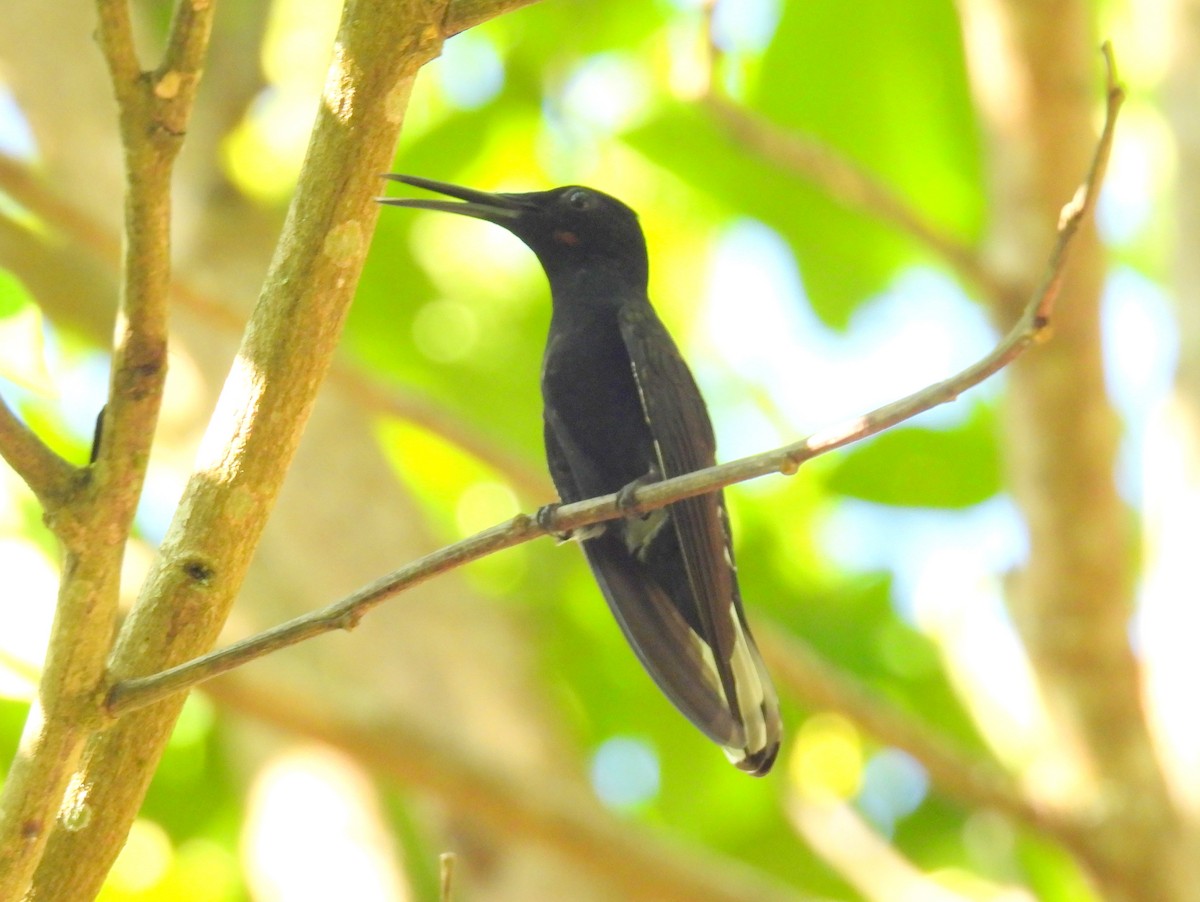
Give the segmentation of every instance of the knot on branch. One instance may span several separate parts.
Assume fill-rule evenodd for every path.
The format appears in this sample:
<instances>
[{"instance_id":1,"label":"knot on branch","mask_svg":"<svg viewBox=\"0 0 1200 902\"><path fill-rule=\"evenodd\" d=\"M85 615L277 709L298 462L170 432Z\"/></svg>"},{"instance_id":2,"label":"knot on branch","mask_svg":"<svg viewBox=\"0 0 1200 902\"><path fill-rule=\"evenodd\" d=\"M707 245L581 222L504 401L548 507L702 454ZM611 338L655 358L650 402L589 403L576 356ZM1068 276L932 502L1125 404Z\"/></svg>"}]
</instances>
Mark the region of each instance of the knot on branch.
<instances>
[{"instance_id":1,"label":"knot on branch","mask_svg":"<svg viewBox=\"0 0 1200 902\"><path fill-rule=\"evenodd\" d=\"M200 587L208 587L217 575L215 569L207 562L195 557L190 557L181 562L180 569L192 583Z\"/></svg>"}]
</instances>

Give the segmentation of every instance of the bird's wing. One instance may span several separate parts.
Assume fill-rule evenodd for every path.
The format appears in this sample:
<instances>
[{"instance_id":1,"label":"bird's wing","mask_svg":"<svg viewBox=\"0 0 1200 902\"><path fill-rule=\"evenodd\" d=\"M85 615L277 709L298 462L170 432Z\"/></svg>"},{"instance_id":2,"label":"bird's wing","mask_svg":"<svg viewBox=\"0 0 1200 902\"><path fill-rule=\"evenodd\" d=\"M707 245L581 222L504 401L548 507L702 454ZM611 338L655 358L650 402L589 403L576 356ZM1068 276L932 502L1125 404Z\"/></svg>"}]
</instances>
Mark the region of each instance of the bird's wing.
<instances>
[{"instance_id":1,"label":"bird's wing","mask_svg":"<svg viewBox=\"0 0 1200 902\"><path fill-rule=\"evenodd\" d=\"M704 647L686 660L704 665L673 676L673 684L701 681L709 687L710 703L723 707L741 735L738 742L726 745L728 755L743 769L762 774L770 766L778 749L780 730L777 698L746 623L737 586L729 529L722 494L718 492L677 502L666 509L672 529L655 529L646 534L644 546L629 548L644 564L669 598L670 607L690 625L694 638ZM648 304L627 304L621 309L620 329L631 360L645 416L653 437L661 476L667 478L711 466L715 460L715 441L709 416L695 381L667 331Z\"/></svg>"},{"instance_id":2,"label":"bird's wing","mask_svg":"<svg viewBox=\"0 0 1200 902\"><path fill-rule=\"evenodd\" d=\"M663 692L691 722L716 743L741 747L742 733L717 689L712 654L644 562L630 551L622 527L610 523L601 534L582 541L583 550L596 579L618 623L641 663ZM578 487L575 467L586 467L586 457L573 448L569 433L552 413L545 414L545 441L550 473L564 503L588 497Z\"/></svg>"}]
</instances>

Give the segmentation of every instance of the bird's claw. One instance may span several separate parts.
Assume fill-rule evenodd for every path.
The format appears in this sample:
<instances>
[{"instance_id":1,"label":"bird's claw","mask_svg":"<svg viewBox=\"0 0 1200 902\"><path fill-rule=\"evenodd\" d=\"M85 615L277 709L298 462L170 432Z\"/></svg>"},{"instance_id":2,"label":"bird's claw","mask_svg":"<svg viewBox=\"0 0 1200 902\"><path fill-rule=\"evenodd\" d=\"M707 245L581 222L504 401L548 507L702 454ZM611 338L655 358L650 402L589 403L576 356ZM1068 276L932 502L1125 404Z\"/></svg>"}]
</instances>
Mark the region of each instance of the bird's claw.
<instances>
[{"instance_id":1,"label":"bird's claw","mask_svg":"<svg viewBox=\"0 0 1200 902\"><path fill-rule=\"evenodd\" d=\"M535 520L542 529L555 538L559 545L571 541L581 542L602 535L605 529L605 524L601 523L593 524L573 530L553 530L553 522L555 513L561 505L560 503L552 503L540 507L535 515Z\"/></svg>"},{"instance_id":2,"label":"bird's claw","mask_svg":"<svg viewBox=\"0 0 1200 902\"><path fill-rule=\"evenodd\" d=\"M662 480L656 467L625 485L617 492L616 507L628 516L636 516L644 519L650 514L631 514L631 510L637 506L636 492L642 487Z\"/></svg>"}]
</instances>

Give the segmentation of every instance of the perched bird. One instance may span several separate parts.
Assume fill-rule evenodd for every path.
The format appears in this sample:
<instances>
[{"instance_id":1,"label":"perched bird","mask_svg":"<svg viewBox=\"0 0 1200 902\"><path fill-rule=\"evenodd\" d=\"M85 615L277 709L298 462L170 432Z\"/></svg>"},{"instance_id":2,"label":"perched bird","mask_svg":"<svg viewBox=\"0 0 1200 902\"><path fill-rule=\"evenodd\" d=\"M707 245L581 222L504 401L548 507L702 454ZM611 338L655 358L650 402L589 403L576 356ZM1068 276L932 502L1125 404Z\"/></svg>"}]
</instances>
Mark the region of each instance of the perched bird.
<instances>
[{"instance_id":1,"label":"perched bird","mask_svg":"<svg viewBox=\"0 0 1200 902\"><path fill-rule=\"evenodd\" d=\"M459 200L380 198L384 204L462 214L500 225L521 239L537 256L551 284L552 313L541 378L544 407L544 436L550 474L564 503L622 491L624 497L639 485L715 465L715 439L707 409L689 368L647 299L648 261L645 240L634 210L609 195L578 185L531 193L489 193L411 176L385 177ZM721 492L680 501L644 516L634 515L577 534L595 577L626 638L650 675L674 705L742 770L758 776L770 770L780 744L778 699L745 620L737 581L729 522Z\"/></svg>"}]
</instances>

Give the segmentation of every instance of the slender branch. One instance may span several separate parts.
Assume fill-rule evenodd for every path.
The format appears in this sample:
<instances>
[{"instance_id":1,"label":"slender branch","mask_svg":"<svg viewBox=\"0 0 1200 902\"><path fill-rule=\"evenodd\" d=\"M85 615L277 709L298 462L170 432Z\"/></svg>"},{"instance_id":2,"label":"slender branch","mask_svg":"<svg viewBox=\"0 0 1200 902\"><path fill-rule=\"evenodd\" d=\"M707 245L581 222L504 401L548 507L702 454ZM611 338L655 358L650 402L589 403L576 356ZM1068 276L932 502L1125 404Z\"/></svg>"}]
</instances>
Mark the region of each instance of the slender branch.
<instances>
[{"instance_id":1,"label":"slender branch","mask_svg":"<svg viewBox=\"0 0 1200 902\"><path fill-rule=\"evenodd\" d=\"M185 0L175 6L169 37L162 61L155 74L160 82L163 73L178 72L182 80L180 86L188 89L193 94L199 83L199 76L203 65L210 32L214 0ZM160 83L156 90L160 97L181 98L180 106L191 106L191 100L188 96L165 91Z\"/></svg>"},{"instance_id":2,"label":"slender branch","mask_svg":"<svg viewBox=\"0 0 1200 902\"><path fill-rule=\"evenodd\" d=\"M180 0L171 41L181 66L170 81L144 78L136 54L127 0L98 0L99 36L118 104L126 177L124 260L108 402L94 463L69 503L46 508L47 522L64 546L63 576L37 702L29 713L21 746L0 794L0 900L23 897L45 853L68 784L82 756L85 742L99 724L103 684L115 626L123 553L144 479L165 382L170 232L170 176L190 111L212 15L212 3L205 0Z\"/></svg>"},{"instance_id":3,"label":"slender branch","mask_svg":"<svg viewBox=\"0 0 1200 902\"><path fill-rule=\"evenodd\" d=\"M179 152L201 73L202 60L210 32L214 5L210 0L178 0L163 63L154 73L142 73L135 56L126 0L100 0L101 34L118 102L126 172L126 232L120 305L116 328L112 379L101 442L97 450L96 495L115 522L128 524L140 493L165 384L167 344L167 305L170 287L170 179L174 161Z\"/></svg>"},{"instance_id":4,"label":"slender branch","mask_svg":"<svg viewBox=\"0 0 1200 902\"><path fill-rule=\"evenodd\" d=\"M98 0L96 5L99 21L97 36L117 94L119 104L125 104L140 73L140 67L135 48L129 4L118 0Z\"/></svg>"},{"instance_id":5,"label":"slender branch","mask_svg":"<svg viewBox=\"0 0 1200 902\"><path fill-rule=\"evenodd\" d=\"M371 583L333 604L291 620L222 649L146 677L124 679L113 686L108 697L108 713L116 718L270 653L333 630L354 628L367 611L390 598L431 578L498 551L530 540L548 532L534 517L523 514L427 555ZM579 521L579 525L616 517L616 494L558 508L556 520L562 523Z\"/></svg>"},{"instance_id":6,"label":"slender branch","mask_svg":"<svg viewBox=\"0 0 1200 902\"><path fill-rule=\"evenodd\" d=\"M210 0L177 0L163 64L154 73L144 73L137 61L127 0L98 0L99 35L117 99L126 173L125 224L120 302L114 337L114 354L110 391L96 457L91 506L108 520L112 533L126 536L142 487L166 379L168 298L170 290L170 256L171 176L192 108L210 32L214 5Z\"/></svg>"},{"instance_id":7,"label":"slender branch","mask_svg":"<svg viewBox=\"0 0 1200 902\"><path fill-rule=\"evenodd\" d=\"M1125 93L1118 77L1114 52L1110 40L1100 45L1106 72L1106 100L1104 124L1085 179L1070 202L1062 209L1058 226L1059 239L1050 262L1046 285L1051 297L1056 296L1060 288L1065 267L1063 263L1068 252L1070 241L1084 220L1089 209L1094 206L1098 187L1102 182L1110 157L1117 117L1125 98ZM1048 318L1049 309L1038 310L1039 317Z\"/></svg>"},{"instance_id":8,"label":"slender branch","mask_svg":"<svg viewBox=\"0 0 1200 902\"><path fill-rule=\"evenodd\" d=\"M371 608L415 585L461 565L550 532L563 532L633 513L649 511L667 504L771 473L794 474L802 462L874 434L950 400L1000 370L1046 334L1072 241L1082 221L1093 207L1112 140L1114 122L1122 99L1119 87L1109 93L1108 118L1086 178L1075 198L1063 210L1056 241L1041 286L1031 297L1016 325L987 356L950 378L788 446L637 489L632 506L619 507L616 494L560 506L542 518L523 514L416 560L336 602L220 650L152 675L120 681L109 691L108 710L114 718L270 653L332 630L353 628Z\"/></svg>"},{"instance_id":9,"label":"slender branch","mask_svg":"<svg viewBox=\"0 0 1200 902\"><path fill-rule=\"evenodd\" d=\"M81 471L52 450L17 416L4 400L0 397L0 454L31 489L45 511L51 511L58 507L76 481Z\"/></svg>"},{"instance_id":10,"label":"slender branch","mask_svg":"<svg viewBox=\"0 0 1200 902\"><path fill-rule=\"evenodd\" d=\"M109 684L129 674L154 672L202 653L214 644L242 582L335 350L375 225L377 177L391 157L417 70L440 50L444 4L424 0L351 0L345 5L303 169L262 290L199 453L199 460L134 608L124 622L109 659ZM180 696L131 715L94 737L81 778L93 818L88 831L56 830L35 875L34 894L49 899L94 898L138 809L183 702Z\"/></svg>"}]
</instances>

